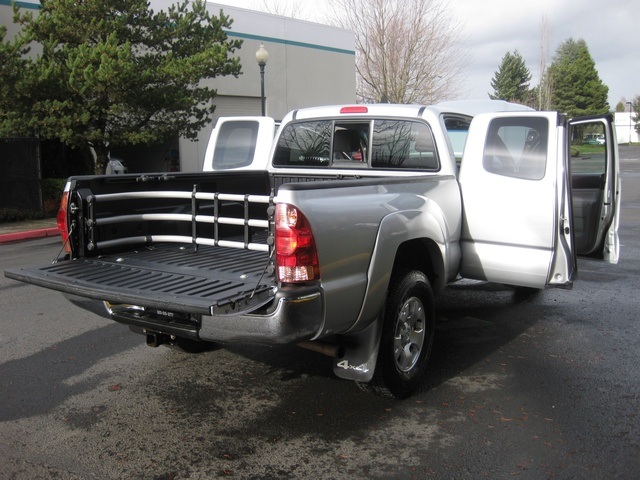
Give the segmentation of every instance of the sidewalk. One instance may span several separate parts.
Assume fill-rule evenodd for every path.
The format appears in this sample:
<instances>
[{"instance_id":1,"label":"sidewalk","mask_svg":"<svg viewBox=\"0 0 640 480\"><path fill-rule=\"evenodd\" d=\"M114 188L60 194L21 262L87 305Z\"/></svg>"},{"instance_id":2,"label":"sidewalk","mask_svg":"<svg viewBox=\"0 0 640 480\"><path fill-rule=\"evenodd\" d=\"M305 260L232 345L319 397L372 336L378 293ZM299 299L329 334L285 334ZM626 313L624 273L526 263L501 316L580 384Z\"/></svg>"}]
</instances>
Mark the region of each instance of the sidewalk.
<instances>
[{"instance_id":1,"label":"sidewalk","mask_svg":"<svg viewBox=\"0 0 640 480\"><path fill-rule=\"evenodd\" d=\"M4 223L0 223L0 244L22 241L32 239L56 236L61 235L57 227L56 218L47 218L49 219L33 220L20 222Z\"/></svg>"}]
</instances>

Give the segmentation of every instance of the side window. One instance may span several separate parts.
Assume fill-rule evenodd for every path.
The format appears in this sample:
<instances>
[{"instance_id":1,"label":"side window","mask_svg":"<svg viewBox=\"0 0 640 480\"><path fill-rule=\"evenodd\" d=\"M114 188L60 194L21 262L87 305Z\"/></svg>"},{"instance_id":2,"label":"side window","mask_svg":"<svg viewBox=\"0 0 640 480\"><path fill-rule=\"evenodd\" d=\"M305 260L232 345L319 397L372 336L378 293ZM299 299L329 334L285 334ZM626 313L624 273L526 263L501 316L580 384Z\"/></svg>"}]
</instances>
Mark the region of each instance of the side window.
<instances>
[{"instance_id":1,"label":"side window","mask_svg":"<svg viewBox=\"0 0 640 480\"><path fill-rule=\"evenodd\" d=\"M462 158L470 124L470 119L459 117L445 117L444 120L445 127L457 165L460 165Z\"/></svg>"},{"instance_id":2,"label":"side window","mask_svg":"<svg viewBox=\"0 0 640 480\"><path fill-rule=\"evenodd\" d=\"M289 124L284 128L280 136L275 150L273 162L275 166L308 167L329 166L330 160L330 149L332 129L332 121L315 121L311 122L301 122Z\"/></svg>"},{"instance_id":3,"label":"side window","mask_svg":"<svg viewBox=\"0 0 640 480\"><path fill-rule=\"evenodd\" d=\"M600 122L573 125L571 133L571 171L573 175L580 174L605 174L607 162L606 153L605 126Z\"/></svg>"},{"instance_id":4,"label":"side window","mask_svg":"<svg viewBox=\"0 0 640 480\"><path fill-rule=\"evenodd\" d=\"M374 124L372 144L371 163L373 168L407 169L414 170L427 170L434 171L439 169L439 160L432 133L429 127L421 122L394 120L376 120Z\"/></svg>"},{"instance_id":5,"label":"side window","mask_svg":"<svg viewBox=\"0 0 640 480\"><path fill-rule=\"evenodd\" d=\"M485 170L496 174L518 178L533 180L539 180L544 177L547 159L548 129L548 120L543 118L521 118L502 118L493 120L488 130L483 159L483 166Z\"/></svg>"},{"instance_id":6,"label":"side window","mask_svg":"<svg viewBox=\"0 0 640 480\"><path fill-rule=\"evenodd\" d=\"M213 166L217 169L223 169L241 167L251 164L255 153L257 135L259 126L257 122L251 121L244 121L240 122L227 122L220 125L213 158Z\"/></svg>"}]
</instances>

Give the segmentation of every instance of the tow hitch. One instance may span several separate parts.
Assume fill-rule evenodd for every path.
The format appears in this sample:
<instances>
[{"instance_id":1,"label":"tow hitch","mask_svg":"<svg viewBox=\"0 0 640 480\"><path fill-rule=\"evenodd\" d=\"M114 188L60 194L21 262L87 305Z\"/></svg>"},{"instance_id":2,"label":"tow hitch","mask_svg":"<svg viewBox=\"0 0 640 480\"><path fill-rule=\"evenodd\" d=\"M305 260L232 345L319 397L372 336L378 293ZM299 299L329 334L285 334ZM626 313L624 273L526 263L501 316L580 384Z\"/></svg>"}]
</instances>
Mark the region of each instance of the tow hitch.
<instances>
[{"instance_id":1,"label":"tow hitch","mask_svg":"<svg viewBox=\"0 0 640 480\"><path fill-rule=\"evenodd\" d=\"M161 333L153 333L147 332L146 337L146 342L147 346L153 347L157 347L164 344L172 343L176 339L173 336Z\"/></svg>"}]
</instances>

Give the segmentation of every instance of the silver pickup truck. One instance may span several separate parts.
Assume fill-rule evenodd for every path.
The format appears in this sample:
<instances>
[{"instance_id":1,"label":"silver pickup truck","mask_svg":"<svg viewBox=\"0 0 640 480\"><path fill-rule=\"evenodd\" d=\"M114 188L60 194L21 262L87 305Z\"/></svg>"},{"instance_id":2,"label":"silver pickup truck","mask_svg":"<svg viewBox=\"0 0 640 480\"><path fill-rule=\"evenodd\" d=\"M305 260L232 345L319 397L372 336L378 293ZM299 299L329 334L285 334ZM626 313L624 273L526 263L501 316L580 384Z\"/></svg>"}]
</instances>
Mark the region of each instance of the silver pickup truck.
<instances>
[{"instance_id":1,"label":"silver pickup truck","mask_svg":"<svg viewBox=\"0 0 640 480\"><path fill-rule=\"evenodd\" d=\"M332 356L336 376L357 381L364 389L401 398L411 395L424 377L434 338L434 297L450 283L463 277L529 288L570 287L576 275L577 253L616 263L619 251L617 234L620 190L616 139L610 116L569 120L557 112L539 112L502 102L485 105L362 105L332 106L295 110L285 117L272 146L267 170L73 177L68 180L58 217L67 254L53 264L5 271L8 277L64 292L75 304L124 324L146 336L149 346L171 343L190 350L213 343L296 343ZM578 145L588 132L604 136L604 145Z\"/></svg>"}]
</instances>

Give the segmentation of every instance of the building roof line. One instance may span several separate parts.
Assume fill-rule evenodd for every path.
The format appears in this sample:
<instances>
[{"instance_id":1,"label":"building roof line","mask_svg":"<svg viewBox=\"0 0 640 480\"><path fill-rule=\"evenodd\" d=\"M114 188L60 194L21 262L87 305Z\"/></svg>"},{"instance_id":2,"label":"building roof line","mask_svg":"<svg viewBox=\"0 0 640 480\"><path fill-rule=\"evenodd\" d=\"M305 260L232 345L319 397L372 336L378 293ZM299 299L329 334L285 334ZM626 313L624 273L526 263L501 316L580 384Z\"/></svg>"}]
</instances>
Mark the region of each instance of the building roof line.
<instances>
[{"instance_id":1,"label":"building roof line","mask_svg":"<svg viewBox=\"0 0 640 480\"><path fill-rule=\"evenodd\" d=\"M260 35L249 34L227 30L224 31L228 36L241 38L243 39L258 40L262 42L268 42L301 47L314 49L350 55L355 55L355 51L304 42L283 39L275 37L271 37Z\"/></svg>"},{"instance_id":2,"label":"building roof line","mask_svg":"<svg viewBox=\"0 0 640 480\"><path fill-rule=\"evenodd\" d=\"M263 42L267 42L313 49L335 53L350 55L354 56L356 51L311 43L266 36L237 32L229 30L225 30L228 36L235 37L243 39L256 40ZM40 9L40 4L17 0L14 0L17 5L22 8L33 9ZM4 5L11 6L13 2L10 0L0 0L0 5Z\"/></svg>"},{"instance_id":3,"label":"building roof line","mask_svg":"<svg viewBox=\"0 0 640 480\"><path fill-rule=\"evenodd\" d=\"M14 1L10 0L0 0L0 5L12 6L14 2L17 6L18 6L22 8L33 9L40 9L40 4L38 3L34 3L17 0Z\"/></svg>"}]
</instances>

